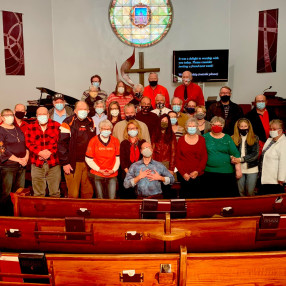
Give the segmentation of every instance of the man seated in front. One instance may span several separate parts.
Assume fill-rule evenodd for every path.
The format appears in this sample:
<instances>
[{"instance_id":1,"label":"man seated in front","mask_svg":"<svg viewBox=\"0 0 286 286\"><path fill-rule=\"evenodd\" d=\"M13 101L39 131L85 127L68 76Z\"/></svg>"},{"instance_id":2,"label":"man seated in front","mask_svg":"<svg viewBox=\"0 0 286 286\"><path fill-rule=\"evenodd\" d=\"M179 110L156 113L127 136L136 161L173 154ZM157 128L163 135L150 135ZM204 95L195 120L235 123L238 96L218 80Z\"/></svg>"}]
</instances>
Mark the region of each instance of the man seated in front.
<instances>
[{"instance_id":1,"label":"man seated in front","mask_svg":"<svg viewBox=\"0 0 286 286\"><path fill-rule=\"evenodd\" d=\"M174 183L174 177L163 164L159 162L152 159L152 155L153 151L151 144L147 142L142 144L140 152L141 151L143 158L136 162L131 165L127 174L124 181L124 187L127 189L131 187L136 187L136 193L138 199L147 198L154 198L158 199L163 198L161 186L161 181L166 185Z\"/></svg>"}]
</instances>

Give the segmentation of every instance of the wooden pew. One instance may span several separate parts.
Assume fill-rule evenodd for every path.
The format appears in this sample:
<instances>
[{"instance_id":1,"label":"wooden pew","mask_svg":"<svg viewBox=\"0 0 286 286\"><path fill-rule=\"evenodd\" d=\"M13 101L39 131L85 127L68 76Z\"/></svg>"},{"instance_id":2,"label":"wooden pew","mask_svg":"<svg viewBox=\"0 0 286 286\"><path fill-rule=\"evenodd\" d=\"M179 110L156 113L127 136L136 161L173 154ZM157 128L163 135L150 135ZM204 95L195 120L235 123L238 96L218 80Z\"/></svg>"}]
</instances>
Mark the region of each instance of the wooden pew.
<instances>
[{"instance_id":1,"label":"wooden pew","mask_svg":"<svg viewBox=\"0 0 286 286\"><path fill-rule=\"evenodd\" d=\"M181 245L185 245L193 252L234 251L245 251L268 248L284 249L286 242L286 216L274 215L267 215L251 217L184 219L170 219L170 214L167 212L165 220L157 220L135 219L131 220L109 219L85 219L83 227L78 218L74 222L69 219L3 217L0 221L0 243L2 249L11 250L76 253L149 253L178 252ZM70 232L74 227L80 232Z\"/></svg>"},{"instance_id":2,"label":"wooden pew","mask_svg":"<svg viewBox=\"0 0 286 286\"><path fill-rule=\"evenodd\" d=\"M187 271L186 285L198 285L202 286L206 285L225 286L273 286L279 286L286 285L286 272L285 268L286 258L286 252L265 252L243 253L235 253L191 254L187 255Z\"/></svg>"},{"instance_id":3,"label":"wooden pew","mask_svg":"<svg viewBox=\"0 0 286 286\"><path fill-rule=\"evenodd\" d=\"M183 285L179 281L180 254L146 254L118 255L114 254L96 255L86 255L80 254L76 255L58 254L46 254L49 273L52 277L50 285L77 285L143 285ZM11 275L20 275L20 269L16 254L4 254L0 263L0 270L3 274L4 281L0 283L7 285L8 281L12 279ZM160 271L167 268L162 265L168 265L169 274ZM16 277L18 283L22 283L20 278ZM10 267L6 266L7 262L10 262ZM8 270L10 275L6 276ZM28 285L23 283L18 285Z\"/></svg>"},{"instance_id":4,"label":"wooden pew","mask_svg":"<svg viewBox=\"0 0 286 286\"><path fill-rule=\"evenodd\" d=\"M116 285L177 285L181 286L190 285L230 286L245 285L265 286L270 285L281 286L286 285L286 272L285 268L286 260L286 252L284 251L225 253L199 253L197 254L187 253L187 247L181 247L180 253L174 254L131 254L127 255L105 254L84 255L53 254L46 254L47 263L49 272L52 278L50 285L60 286L65 285L107 285L111 286ZM14 285L38 285L21 283L21 279L13 278L18 282L7 282L13 279L11 275L21 275L19 265L16 254L3 253L2 257L0 257L0 275L4 281L0 281L0 284L9 285L8 283L19 283ZM170 269L170 273L162 273L162 265L167 266L163 269ZM133 282L125 282L128 278L133 279ZM129 276L133 271L135 272L135 276ZM11 271L7 278L7 271Z\"/></svg>"},{"instance_id":5,"label":"wooden pew","mask_svg":"<svg viewBox=\"0 0 286 286\"><path fill-rule=\"evenodd\" d=\"M25 217L56 217L61 218L68 217L83 216L87 218L109 218L132 219L138 219L142 217L140 212L142 205L142 200L111 200L89 199L52 198L38 197L31 197L29 189L20 189L13 195L14 209L14 215ZM286 213L286 194L273 195L250 197L221 198L213 199L196 199L186 200L187 218L208 218L215 215L230 216L249 216L260 215L263 213L278 213L282 214ZM171 208L170 200L159 200L158 206L158 210L167 210Z\"/></svg>"}]
</instances>

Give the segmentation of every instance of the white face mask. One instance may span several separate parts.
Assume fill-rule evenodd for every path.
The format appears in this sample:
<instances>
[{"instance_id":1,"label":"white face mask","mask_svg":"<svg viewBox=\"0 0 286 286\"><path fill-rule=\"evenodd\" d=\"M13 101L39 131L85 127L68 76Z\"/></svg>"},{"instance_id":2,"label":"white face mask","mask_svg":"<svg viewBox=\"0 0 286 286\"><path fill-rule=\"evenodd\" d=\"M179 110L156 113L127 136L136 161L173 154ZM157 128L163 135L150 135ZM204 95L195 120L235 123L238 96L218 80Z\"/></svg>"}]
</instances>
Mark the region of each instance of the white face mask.
<instances>
[{"instance_id":1,"label":"white face mask","mask_svg":"<svg viewBox=\"0 0 286 286\"><path fill-rule=\"evenodd\" d=\"M119 115L119 110L117 109L113 109L115 110L111 110L110 113L111 115L115 117Z\"/></svg>"},{"instance_id":2,"label":"white face mask","mask_svg":"<svg viewBox=\"0 0 286 286\"><path fill-rule=\"evenodd\" d=\"M118 87L118 93L123 94L125 90L124 87Z\"/></svg>"},{"instance_id":3,"label":"white face mask","mask_svg":"<svg viewBox=\"0 0 286 286\"><path fill-rule=\"evenodd\" d=\"M275 138L275 137L279 136L278 130L272 130L274 131L270 131L270 136L271 138Z\"/></svg>"},{"instance_id":4,"label":"white face mask","mask_svg":"<svg viewBox=\"0 0 286 286\"><path fill-rule=\"evenodd\" d=\"M14 121L14 116L10 115L6 115L8 116L4 116L3 115L5 124L10 125L12 125Z\"/></svg>"},{"instance_id":5,"label":"white face mask","mask_svg":"<svg viewBox=\"0 0 286 286\"><path fill-rule=\"evenodd\" d=\"M141 152L144 157L149 158L151 157L153 152L152 152L150 148L146 148L141 151L143 152Z\"/></svg>"}]
</instances>

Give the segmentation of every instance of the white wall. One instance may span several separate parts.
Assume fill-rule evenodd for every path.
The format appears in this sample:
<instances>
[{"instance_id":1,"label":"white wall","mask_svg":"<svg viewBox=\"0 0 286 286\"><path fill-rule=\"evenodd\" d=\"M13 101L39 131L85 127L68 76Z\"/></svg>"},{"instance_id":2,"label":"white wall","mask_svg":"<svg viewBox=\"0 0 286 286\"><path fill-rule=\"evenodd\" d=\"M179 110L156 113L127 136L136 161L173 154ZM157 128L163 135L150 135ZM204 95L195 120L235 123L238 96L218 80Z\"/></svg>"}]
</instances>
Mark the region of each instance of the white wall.
<instances>
[{"instance_id":1,"label":"white wall","mask_svg":"<svg viewBox=\"0 0 286 286\"><path fill-rule=\"evenodd\" d=\"M26 103L28 99L39 99L40 93L35 87L42 86L54 88L54 75L53 54L51 8L51 2L46 0L0 0L0 9L8 11L23 13L24 52L25 56L25 76L6 76L5 70L4 55L3 30L2 19L2 12L0 15L0 98L0 109L7 108L13 108L16 103Z\"/></svg>"},{"instance_id":2,"label":"white wall","mask_svg":"<svg viewBox=\"0 0 286 286\"><path fill-rule=\"evenodd\" d=\"M261 93L264 89L272 85L272 90L277 91L277 95L286 99L285 75L286 77L286 32L286 1L284 0L233 0L231 3L230 13L231 17L230 24L231 29L230 44L230 84L233 88L233 93L234 101L241 103L250 103L256 95ZM278 37L277 60L277 72L273 73L256 73L257 53L258 29L258 15L259 11L271 9L275 9L279 7L278 26Z\"/></svg>"},{"instance_id":3,"label":"white wall","mask_svg":"<svg viewBox=\"0 0 286 286\"><path fill-rule=\"evenodd\" d=\"M116 81L115 72L115 61L119 66L132 54L133 48L124 44L116 37L111 28L108 17L108 12L110 1L104 0L52 0L55 71L55 82L56 90L77 98L81 97L82 91L88 88L90 76L99 73L103 79L102 88L110 93L114 89ZM172 50L203 49L229 49L229 0L203 0L179 1L173 0L174 17L172 28L164 39L156 45L148 48L136 49L136 57L140 51L144 51L145 67L160 67L159 83L167 87L172 98L176 85L172 83ZM219 84L213 83L207 85L205 97L218 93ZM135 83L139 81L138 74L130 76ZM138 58L135 63L134 68L138 67ZM145 84L147 84L147 75L145 75Z\"/></svg>"},{"instance_id":4,"label":"white wall","mask_svg":"<svg viewBox=\"0 0 286 286\"><path fill-rule=\"evenodd\" d=\"M5 76L2 18L0 14L0 108L12 107L19 102L25 103L28 99L36 99L40 96L35 86L44 86L77 98L81 97L82 91L88 88L90 76L96 73L100 74L103 79L102 88L109 92L115 88L115 61L119 66L132 54L133 48L122 43L114 34L109 24L108 13L110 0L0 0L1 9L23 13L25 61L26 76ZM145 67L160 67L159 83L167 87L171 96L176 86L172 81L172 51L190 49L230 49L230 61L229 84L233 89L233 101L240 103L250 103L254 96L270 85L277 91L279 96L285 97L286 91L284 85L286 66L286 34L284 33L286 24L286 0L280 0L187 0L173 0L174 16L172 28L164 39L154 47L137 49L136 54L137 58L139 50L145 53ZM277 72L270 74L256 74L258 10L279 8L279 22ZM221 83L205 83L205 97L217 95ZM133 81L138 82L138 75L131 75ZM144 81L147 85L147 74ZM134 67L138 66L138 58Z\"/></svg>"}]
</instances>

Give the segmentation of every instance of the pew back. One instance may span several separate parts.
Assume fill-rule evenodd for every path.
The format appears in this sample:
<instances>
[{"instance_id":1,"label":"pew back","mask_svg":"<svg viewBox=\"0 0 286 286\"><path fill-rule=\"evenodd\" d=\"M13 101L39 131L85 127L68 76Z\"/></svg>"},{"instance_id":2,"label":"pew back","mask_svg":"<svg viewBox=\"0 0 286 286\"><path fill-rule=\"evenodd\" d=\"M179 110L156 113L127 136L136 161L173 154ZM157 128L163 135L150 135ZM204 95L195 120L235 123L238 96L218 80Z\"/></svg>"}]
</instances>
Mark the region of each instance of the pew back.
<instances>
[{"instance_id":1,"label":"pew back","mask_svg":"<svg viewBox=\"0 0 286 286\"><path fill-rule=\"evenodd\" d=\"M80 216L88 218L109 218L132 219L137 219L141 218L140 210L142 204L142 200L111 200L89 199L54 198L36 197L31 197L28 189L19 189L16 194L12 194L14 205L14 212L15 216L28 217L44 217L59 218ZM250 197L225 198L209 199L196 199L186 200L187 212L186 218L208 218L215 215L230 216L247 216L260 215L263 213L286 213L286 193L279 195L274 195ZM166 210L170 209L170 201L166 200L159 200L158 210Z\"/></svg>"}]
</instances>

